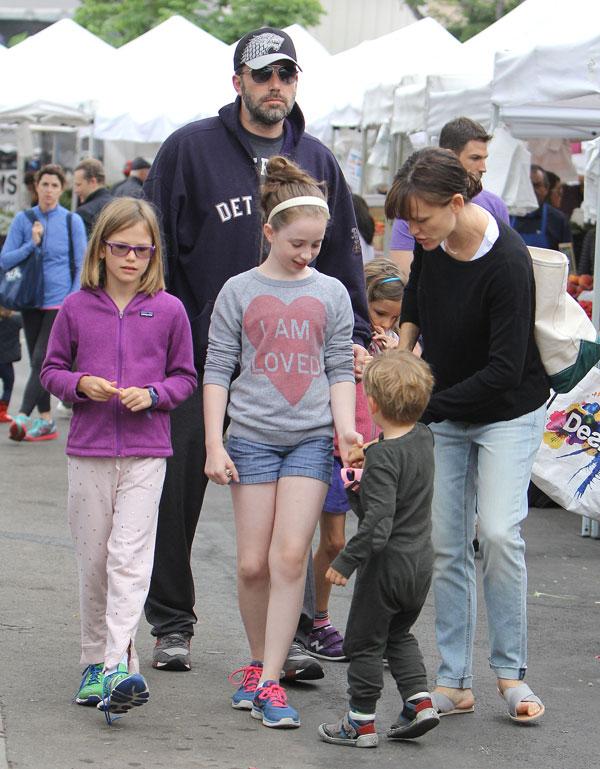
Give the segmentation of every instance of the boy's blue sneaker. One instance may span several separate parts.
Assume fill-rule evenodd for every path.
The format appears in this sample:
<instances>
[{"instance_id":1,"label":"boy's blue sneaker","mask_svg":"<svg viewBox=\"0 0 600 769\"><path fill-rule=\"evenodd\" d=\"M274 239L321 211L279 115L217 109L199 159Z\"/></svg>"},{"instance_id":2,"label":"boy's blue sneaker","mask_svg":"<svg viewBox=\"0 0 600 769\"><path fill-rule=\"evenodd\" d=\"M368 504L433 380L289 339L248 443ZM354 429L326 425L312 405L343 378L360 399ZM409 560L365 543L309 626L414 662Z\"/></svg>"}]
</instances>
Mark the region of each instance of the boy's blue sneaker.
<instances>
[{"instance_id":1,"label":"boy's blue sneaker","mask_svg":"<svg viewBox=\"0 0 600 769\"><path fill-rule=\"evenodd\" d=\"M239 668L229 675L228 680L232 683L236 683L235 677L242 673L241 685L233 695L231 701L233 709L252 710L253 701L262 672L262 663L257 661L252 661L249 665Z\"/></svg>"},{"instance_id":2,"label":"boy's blue sneaker","mask_svg":"<svg viewBox=\"0 0 600 769\"><path fill-rule=\"evenodd\" d=\"M318 728L319 737L324 741L332 744L362 748L373 748L378 746L378 735L376 731L374 720L364 721L359 722L351 718L348 711L337 724L329 724L323 723Z\"/></svg>"},{"instance_id":3,"label":"boy's blue sneaker","mask_svg":"<svg viewBox=\"0 0 600 769\"><path fill-rule=\"evenodd\" d=\"M287 696L285 691L276 681L268 680L256 689L252 705L251 716L256 719L262 720L263 725L274 728L294 728L299 727L301 723L297 711L287 704Z\"/></svg>"},{"instance_id":4,"label":"boy's blue sneaker","mask_svg":"<svg viewBox=\"0 0 600 769\"><path fill-rule=\"evenodd\" d=\"M34 420L33 425L27 429L24 439L25 441L32 442L50 440L58 438L58 434L54 420L48 420L39 418Z\"/></svg>"},{"instance_id":5,"label":"boy's blue sneaker","mask_svg":"<svg viewBox=\"0 0 600 769\"><path fill-rule=\"evenodd\" d=\"M13 419L9 427L9 438L16 441L21 441L26 437L28 429L32 426L32 418L23 414L20 414Z\"/></svg>"},{"instance_id":6,"label":"boy's blue sneaker","mask_svg":"<svg viewBox=\"0 0 600 769\"><path fill-rule=\"evenodd\" d=\"M421 736L437 726L440 721L439 715L433 704L430 696L426 696L411 700L405 703L404 707L398 718L397 722L391 726L387 733L388 739L413 739Z\"/></svg>"},{"instance_id":7,"label":"boy's blue sneaker","mask_svg":"<svg viewBox=\"0 0 600 769\"><path fill-rule=\"evenodd\" d=\"M96 664L92 664L87 666L83 673L82 678L78 692L74 700L77 704L84 705L95 705L102 701L103 687L103 662Z\"/></svg>"},{"instance_id":8,"label":"boy's blue sneaker","mask_svg":"<svg viewBox=\"0 0 600 769\"><path fill-rule=\"evenodd\" d=\"M150 694L144 677L140 673L128 674L127 665L120 663L116 672L104 676L102 700L96 707L104 712L108 725L112 724L112 714L124 714L133 707L141 706L148 702Z\"/></svg>"}]
</instances>

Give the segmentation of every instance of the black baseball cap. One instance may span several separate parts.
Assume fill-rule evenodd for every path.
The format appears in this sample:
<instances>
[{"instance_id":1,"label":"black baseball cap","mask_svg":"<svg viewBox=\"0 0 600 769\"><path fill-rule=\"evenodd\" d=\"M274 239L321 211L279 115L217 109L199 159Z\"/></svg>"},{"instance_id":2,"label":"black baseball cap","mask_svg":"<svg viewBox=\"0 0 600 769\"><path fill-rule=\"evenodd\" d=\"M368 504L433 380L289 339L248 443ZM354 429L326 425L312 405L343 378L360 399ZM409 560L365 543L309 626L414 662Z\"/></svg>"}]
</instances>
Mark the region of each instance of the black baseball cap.
<instances>
[{"instance_id":1,"label":"black baseball cap","mask_svg":"<svg viewBox=\"0 0 600 769\"><path fill-rule=\"evenodd\" d=\"M233 62L236 73L244 64L251 69L259 69L275 62L283 60L288 60L294 63L300 69L296 59L297 55L294 44L288 34L283 30L270 27L263 27L248 33L240 39L236 47Z\"/></svg>"},{"instance_id":2,"label":"black baseball cap","mask_svg":"<svg viewBox=\"0 0 600 769\"><path fill-rule=\"evenodd\" d=\"M144 158L140 156L138 156L131 162L131 166L130 170L140 170L147 169L151 168L151 164Z\"/></svg>"}]
</instances>

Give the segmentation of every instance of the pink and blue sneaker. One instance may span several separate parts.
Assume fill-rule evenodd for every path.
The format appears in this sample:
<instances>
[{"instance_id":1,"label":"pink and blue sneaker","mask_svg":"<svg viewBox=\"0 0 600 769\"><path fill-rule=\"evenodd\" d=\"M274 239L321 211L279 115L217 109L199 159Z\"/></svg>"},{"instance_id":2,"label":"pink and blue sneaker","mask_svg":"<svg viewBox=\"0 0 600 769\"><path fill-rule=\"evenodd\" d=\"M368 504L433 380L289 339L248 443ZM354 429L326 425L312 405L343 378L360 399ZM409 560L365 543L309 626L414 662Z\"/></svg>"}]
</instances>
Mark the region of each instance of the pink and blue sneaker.
<instances>
[{"instance_id":1,"label":"pink and blue sneaker","mask_svg":"<svg viewBox=\"0 0 600 769\"><path fill-rule=\"evenodd\" d=\"M237 690L233 695L231 701L233 709L252 710L254 697L256 692L262 671L263 666L261 662L253 660L249 665L239 668L229 675L228 680L232 683L237 683L236 676L242 675L241 684Z\"/></svg>"},{"instance_id":2,"label":"pink and blue sneaker","mask_svg":"<svg viewBox=\"0 0 600 769\"><path fill-rule=\"evenodd\" d=\"M257 688L253 699L251 715L255 719L262 720L263 725L272 728L298 728L301 724L297 710L288 705L286 692L276 681L268 680Z\"/></svg>"}]
</instances>

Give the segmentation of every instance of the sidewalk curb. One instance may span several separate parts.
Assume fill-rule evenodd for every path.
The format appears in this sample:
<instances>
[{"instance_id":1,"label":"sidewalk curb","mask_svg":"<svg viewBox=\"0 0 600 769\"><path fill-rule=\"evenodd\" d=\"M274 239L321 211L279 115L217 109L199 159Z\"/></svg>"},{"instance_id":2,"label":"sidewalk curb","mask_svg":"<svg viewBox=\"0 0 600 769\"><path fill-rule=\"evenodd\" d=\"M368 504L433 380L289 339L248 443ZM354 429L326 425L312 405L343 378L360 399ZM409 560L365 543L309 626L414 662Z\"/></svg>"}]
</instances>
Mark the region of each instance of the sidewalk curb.
<instances>
[{"instance_id":1,"label":"sidewalk curb","mask_svg":"<svg viewBox=\"0 0 600 769\"><path fill-rule=\"evenodd\" d=\"M2 713L3 709L1 701L0 704L0 769L9 769L9 767L6 750L6 735Z\"/></svg>"}]
</instances>

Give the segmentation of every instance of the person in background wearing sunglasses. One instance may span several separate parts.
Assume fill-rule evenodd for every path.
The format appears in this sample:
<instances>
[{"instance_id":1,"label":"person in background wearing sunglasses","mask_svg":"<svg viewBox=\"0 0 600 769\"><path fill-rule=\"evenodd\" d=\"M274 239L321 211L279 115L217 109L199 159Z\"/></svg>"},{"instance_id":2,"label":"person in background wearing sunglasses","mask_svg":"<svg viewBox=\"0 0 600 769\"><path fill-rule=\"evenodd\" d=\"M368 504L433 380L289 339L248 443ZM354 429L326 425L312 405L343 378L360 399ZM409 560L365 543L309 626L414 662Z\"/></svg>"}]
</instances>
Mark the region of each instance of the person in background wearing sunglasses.
<instances>
[{"instance_id":1,"label":"person in background wearing sunglasses","mask_svg":"<svg viewBox=\"0 0 600 769\"><path fill-rule=\"evenodd\" d=\"M182 300L192 324L196 369L202 379L208 341L208 328L215 299L226 280L259 264L264 256L259 188L269 158L279 154L290 158L316 179L326 183L331 220L314 266L317 270L340 280L349 291L354 313L355 366L358 373L371 335L362 271L361 249L349 188L331 151L304 130L304 118L295 100L300 69L293 41L286 32L266 26L246 34L235 47L233 85L238 98L219 110L218 116L194 122L176 131L163 143L144 186L144 196L157 207L165 240L169 290ZM202 471L206 460L201 389L171 414L174 456L169 460L160 508L154 568L145 614L157 639L152 666L164 670L190 670L190 642L196 621L194 585L190 562L190 552L208 480ZM288 680L323 678L322 666L305 653L315 605L310 575L300 626L281 674Z\"/></svg>"}]
</instances>

